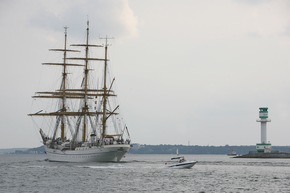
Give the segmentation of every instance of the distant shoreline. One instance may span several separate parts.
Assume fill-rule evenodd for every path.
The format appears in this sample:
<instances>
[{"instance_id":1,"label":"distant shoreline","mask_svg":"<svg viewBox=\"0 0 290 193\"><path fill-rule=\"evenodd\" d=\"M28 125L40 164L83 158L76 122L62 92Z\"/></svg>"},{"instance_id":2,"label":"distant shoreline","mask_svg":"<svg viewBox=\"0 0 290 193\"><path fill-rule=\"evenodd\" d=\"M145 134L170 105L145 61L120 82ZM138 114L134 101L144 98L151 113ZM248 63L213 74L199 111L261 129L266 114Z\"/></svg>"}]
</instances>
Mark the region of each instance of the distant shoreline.
<instances>
[{"instance_id":1,"label":"distant shoreline","mask_svg":"<svg viewBox=\"0 0 290 193\"><path fill-rule=\"evenodd\" d=\"M136 144L132 144L132 147L129 152L131 154L176 154L177 149L178 149L179 154L227 154L232 151L234 151L239 155L248 153L256 150L256 146L252 145L253 146L240 145L242 146L232 145L234 146L229 145L221 146L209 146L189 145L191 146L185 145L156 145ZM44 146L33 148L14 148L0 149L0 154L44 154ZM290 153L290 146L272 146L272 151L286 152Z\"/></svg>"},{"instance_id":2,"label":"distant shoreline","mask_svg":"<svg viewBox=\"0 0 290 193\"><path fill-rule=\"evenodd\" d=\"M206 146L192 145L188 146L184 145L151 145L133 144L133 146L130 150L129 153L136 154L176 154L177 148L180 155L181 154L227 154L231 152L231 151L235 151L238 155L250 153L248 152L252 151L256 151L256 147L255 145L249 146L244 145L238 146L234 145L232 146L228 145L222 146ZM272 151L286 152L290 153L290 146L272 146Z\"/></svg>"}]
</instances>

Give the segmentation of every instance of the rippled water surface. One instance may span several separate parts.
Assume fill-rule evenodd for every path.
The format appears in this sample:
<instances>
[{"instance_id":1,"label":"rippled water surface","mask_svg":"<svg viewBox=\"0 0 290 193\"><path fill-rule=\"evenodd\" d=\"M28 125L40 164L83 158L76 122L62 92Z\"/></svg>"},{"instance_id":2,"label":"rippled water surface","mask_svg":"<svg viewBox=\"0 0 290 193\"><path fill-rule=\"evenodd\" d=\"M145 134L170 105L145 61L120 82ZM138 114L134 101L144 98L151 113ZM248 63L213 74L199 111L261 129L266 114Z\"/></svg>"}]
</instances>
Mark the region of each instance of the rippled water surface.
<instances>
[{"instance_id":1,"label":"rippled water surface","mask_svg":"<svg viewBox=\"0 0 290 193\"><path fill-rule=\"evenodd\" d=\"M112 192L187 192L207 193L209 192L236 193L255 192L259 193L290 192L290 159L236 159L230 158L224 155L186 155L187 160L197 160L198 162L193 168L180 170L176 169L166 168L164 163L173 155L127 155L123 162L119 163L88 163L84 164L74 163L58 163L45 161L44 155L0 155L0 192L7 193L33 192L46 193L67 192L71 193Z\"/></svg>"}]
</instances>

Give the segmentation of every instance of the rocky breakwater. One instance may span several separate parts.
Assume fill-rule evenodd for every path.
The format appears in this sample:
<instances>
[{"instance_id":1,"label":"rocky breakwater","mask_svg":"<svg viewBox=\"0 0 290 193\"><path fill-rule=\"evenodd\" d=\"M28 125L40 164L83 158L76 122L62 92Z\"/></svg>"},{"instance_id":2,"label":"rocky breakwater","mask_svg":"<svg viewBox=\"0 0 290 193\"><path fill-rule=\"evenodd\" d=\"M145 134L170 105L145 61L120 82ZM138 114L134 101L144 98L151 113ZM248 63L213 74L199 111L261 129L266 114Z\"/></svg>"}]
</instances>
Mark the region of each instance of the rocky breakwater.
<instances>
[{"instance_id":1,"label":"rocky breakwater","mask_svg":"<svg viewBox=\"0 0 290 193\"><path fill-rule=\"evenodd\" d=\"M254 152L250 152L247 154L236 156L233 158L260 158L269 159L273 158L278 159L290 159L290 153L284 152L272 152L266 153L258 152L252 153Z\"/></svg>"}]
</instances>

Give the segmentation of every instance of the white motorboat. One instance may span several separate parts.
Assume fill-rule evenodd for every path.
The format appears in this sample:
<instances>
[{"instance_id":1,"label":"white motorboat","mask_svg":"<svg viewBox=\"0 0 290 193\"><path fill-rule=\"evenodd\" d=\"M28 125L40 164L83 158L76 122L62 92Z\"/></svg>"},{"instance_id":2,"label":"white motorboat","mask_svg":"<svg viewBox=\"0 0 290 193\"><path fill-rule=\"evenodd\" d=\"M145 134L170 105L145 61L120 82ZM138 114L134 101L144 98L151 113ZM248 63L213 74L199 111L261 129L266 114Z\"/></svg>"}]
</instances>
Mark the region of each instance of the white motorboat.
<instances>
[{"instance_id":1,"label":"white motorboat","mask_svg":"<svg viewBox=\"0 0 290 193\"><path fill-rule=\"evenodd\" d=\"M165 163L166 166L170 168L181 169L188 169L193 167L197 162L198 161L191 161L185 160L184 156L177 156L179 157L175 157L171 158L171 161L167 163Z\"/></svg>"},{"instance_id":2,"label":"white motorboat","mask_svg":"<svg viewBox=\"0 0 290 193\"><path fill-rule=\"evenodd\" d=\"M226 155L231 156L237 156L237 153L233 150L231 151Z\"/></svg>"}]
</instances>

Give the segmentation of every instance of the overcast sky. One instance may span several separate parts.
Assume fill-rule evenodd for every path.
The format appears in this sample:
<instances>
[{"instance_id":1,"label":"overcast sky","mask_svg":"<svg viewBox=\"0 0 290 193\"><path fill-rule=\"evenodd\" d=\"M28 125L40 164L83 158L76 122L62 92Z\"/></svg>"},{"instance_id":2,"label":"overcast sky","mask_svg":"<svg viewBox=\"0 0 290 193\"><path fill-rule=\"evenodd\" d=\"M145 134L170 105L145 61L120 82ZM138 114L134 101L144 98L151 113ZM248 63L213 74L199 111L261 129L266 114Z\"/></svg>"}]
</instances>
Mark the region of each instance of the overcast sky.
<instances>
[{"instance_id":1,"label":"overcast sky","mask_svg":"<svg viewBox=\"0 0 290 193\"><path fill-rule=\"evenodd\" d=\"M27 114L32 112L32 96L36 91L40 91L39 82L46 73L41 63L51 61L47 49L63 47L63 26L69 26L69 42L78 44L84 40L87 17L90 21L91 38L97 40L98 37L107 35L116 38L111 41L110 54L116 80L121 112L127 123L133 143L152 144L233 145L254 145L260 142L260 123L257 123L259 107L269 107L269 117L272 121L268 126L268 140L274 145L290 145L290 0L162 0L61 0L0 0L0 47L1 59L0 82L1 89L0 112L0 148L19 147L35 147L41 145L38 129Z\"/></svg>"}]
</instances>

